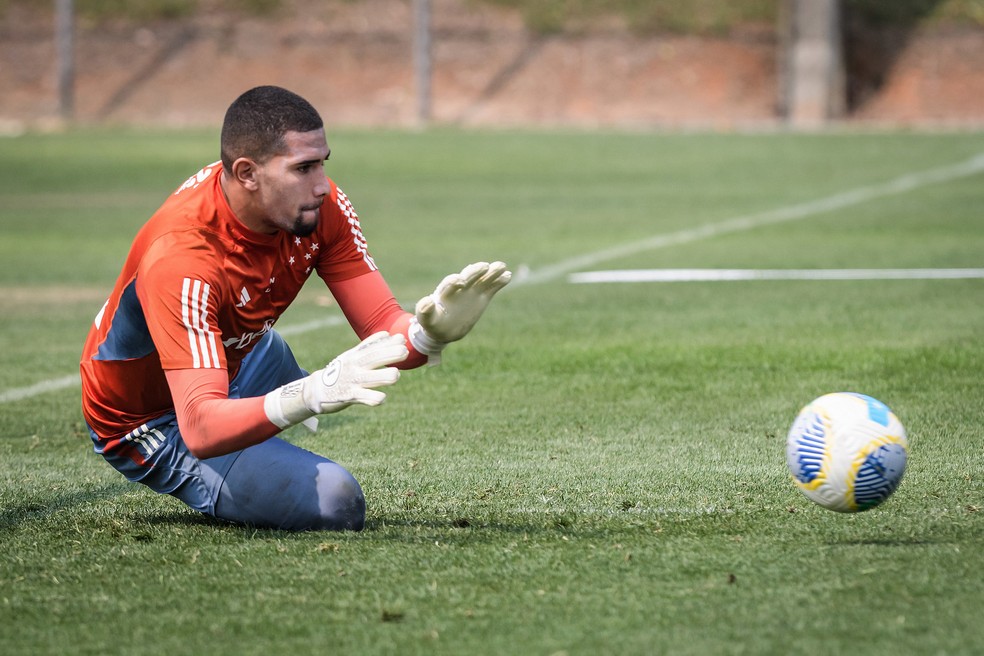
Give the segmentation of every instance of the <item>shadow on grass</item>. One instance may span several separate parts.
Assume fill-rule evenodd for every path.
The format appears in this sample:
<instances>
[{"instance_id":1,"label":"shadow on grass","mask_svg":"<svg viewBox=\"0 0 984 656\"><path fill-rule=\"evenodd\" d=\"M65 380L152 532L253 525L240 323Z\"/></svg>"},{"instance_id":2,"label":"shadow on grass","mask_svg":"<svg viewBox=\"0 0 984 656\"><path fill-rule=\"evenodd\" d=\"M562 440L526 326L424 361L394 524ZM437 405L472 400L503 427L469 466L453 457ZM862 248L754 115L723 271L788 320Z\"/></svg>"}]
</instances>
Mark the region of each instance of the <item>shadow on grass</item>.
<instances>
[{"instance_id":1,"label":"shadow on grass","mask_svg":"<svg viewBox=\"0 0 984 656\"><path fill-rule=\"evenodd\" d=\"M0 510L0 532L13 532L25 524L42 522L64 513L77 513L88 507L98 506L102 502L141 490L156 497L156 493L128 482L124 481L89 490L61 493L44 500L30 500L10 505ZM121 522L130 523L135 531L146 525L172 525L243 528L243 527L216 519L187 508L177 500L169 500L175 503L174 509L161 512L141 513L139 510L119 517Z\"/></svg>"},{"instance_id":2,"label":"shadow on grass","mask_svg":"<svg viewBox=\"0 0 984 656\"><path fill-rule=\"evenodd\" d=\"M436 539L447 541L459 539L471 542L494 541L504 536L566 539L566 535L582 538L595 538L608 537L629 533L641 535L651 532L662 532L664 527L660 521L624 523L579 516L573 513L558 514L554 516L546 516L535 520L510 517L462 517L432 518L377 517L367 520L365 531L378 539L399 541L403 540Z\"/></svg>"},{"instance_id":3,"label":"shadow on grass","mask_svg":"<svg viewBox=\"0 0 984 656\"><path fill-rule=\"evenodd\" d=\"M55 495L47 500L31 500L10 505L0 510L0 530L8 531L17 529L22 523L37 521L50 517L59 512L83 506L90 503L115 497L132 489L128 483L120 483L104 486L100 488Z\"/></svg>"},{"instance_id":4,"label":"shadow on grass","mask_svg":"<svg viewBox=\"0 0 984 656\"><path fill-rule=\"evenodd\" d=\"M189 511L185 512L179 509L172 512L164 512L143 516L134 522L134 527L141 525L165 525L191 527L207 527L242 533L248 539L280 539L287 536L324 535L335 535L366 536L374 539L393 540L410 540L425 537L430 540L436 537L444 540L458 536L467 536L473 540L485 533L489 536L562 534L571 532L572 523L507 523L483 521L474 523L460 519L437 520L432 518L415 520L378 518L367 521L365 528L361 531L294 531L236 523Z\"/></svg>"},{"instance_id":5,"label":"shadow on grass","mask_svg":"<svg viewBox=\"0 0 984 656\"><path fill-rule=\"evenodd\" d=\"M369 518L362 532L292 531L234 523L199 513L171 499L174 509L129 512L120 516L117 530L137 541L152 541L159 528L166 527L196 531L215 530L229 538L247 540L279 540L292 536L302 539L306 536L345 535L352 539L413 543L431 541L473 543L493 542L508 537L531 538L535 540L562 540L568 537L616 539L627 534L637 537L648 532L659 533L663 539L672 539L677 533L676 526L655 519L651 522L622 522L579 516L574 513L559 513L534 519L506 516L458 516L436 517L376 516ZM131 484L121 483L90 490L63 494L44 502L28 501L0 510L0 533L10 533L25 525L42 523L66 512L78 511L134 490ZM823 542L827 547L836 549L932 547L959 543L968 536L954 535L952 527L935 536L932 529L920 535L898 536L880 534L868 537L830 538ZM734 527L721 527L721 535L731 534ZM685 533L691 529L680 527Z\"/></svg>"},{"instance_id":6,"label":"shadow on grass","mask_svg":"<svg viewBox=\"0 0 984 656\"><path fill-rule=\"evenodd\" d=\"M627 535L659 534L662 539L692 536L695 530L708 538L755 533L757 516L726 515L716 519L712 515L699 527L688 517L676 522L673 517L626 512L600 516L567 512L543 513L530 516L495 512L415 514L398 512L370 514L363 531L339 533L316 531L295 532L266 527L251 526L214 518L186 507L178 500L161 496L125 481L90 489L52 494L49 498L25 500L0 509L0 534L13 532L25 525L37 525L59 520L58 516L71 517L77 523L80 515L96 510L92 518L94 525L113 519L115 530L136 540L150 540L161 526L202 532L213 530L245 540L282 539L289 536L342 535L386 542L452 541L478 543L500 540L504 537L528 537L536 539L611 538ZM889 530L872 530L868 536L827 536L821 543L833 548L859 548L924 547L958 543L982 532L973 527L965 526L929 526L917 535L895 535ZM158 508L146 508L147 499L143 499L115 514L108 506L102 514L97 509L105 502L119 501L119 497L132 494L136 490L143 490Z\"/></svg>"},{"instance_id":7,"label":"shadow on grass","mask_svg":"<svg viewBox=\"0 0 984 656\"><path fill-rule=\"evenodd\" d=\"M26 524L36 524L50 520L60 514L72 513L143 488L126 482L86 490L56 494L46 499L28 500L10 505L0 510L0 532L13 532ZM460 518L437 519L429 518L416 519L379 517L368 520L362 533L379 535L389 528L397 528L400 535L407 531L423 532L445 536L449 533L482 530L497 534L508 533L521 534L565 529L573 525L575 519L565 516L558 517L538 524L529 522L509 523L489 519L475 520ZM137 511L120 517L121 521L128 524L135 535L148 526L163 526L224 529L243 532L250 538L274 537L278 538L295 533L291 531L246 525L218 519L187 508L176 500L168 500L174 502L174 509L146 512ZM312 531L299 534L319 533Z\"/></svg>"},{"instance_id":8,"label":"shadow on grass","mask_svg":"<svg viewBox=\"0 0 984 656\"><path fill-rule=\"evenodd\" d=\"M161 525L195 527L229 528L240 529L248 527L218 519L181 506L172 511L160 512L141 516L140 522L152 525Z\"/></svg>"}]
</instances>

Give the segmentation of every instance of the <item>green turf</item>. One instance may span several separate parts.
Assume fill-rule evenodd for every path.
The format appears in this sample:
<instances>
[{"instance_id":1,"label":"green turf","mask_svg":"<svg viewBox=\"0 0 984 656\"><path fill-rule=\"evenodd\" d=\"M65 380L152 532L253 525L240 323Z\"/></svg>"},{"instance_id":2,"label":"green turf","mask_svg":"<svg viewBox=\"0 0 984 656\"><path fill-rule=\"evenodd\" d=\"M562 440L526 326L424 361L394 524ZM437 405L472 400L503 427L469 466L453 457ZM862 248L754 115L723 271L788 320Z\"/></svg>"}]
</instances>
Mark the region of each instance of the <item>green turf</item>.
<instances>
[{"instance_id":1,"label":"green turf","mask_svg":"<svg viewBox=\"0 0 984 656\"><path fill-rule=\"evenodd\" d=\"M629 247L652 238L804 204L963 162L984 152L984 134L693 135L428 131L332 134L329 172L352 198L377 261L400 300L408 306L446 274L475 259L501 258L529 276L504 291L468 340L449 349L441 366L407 373L380 409L356 408L324 419L319 434L291 433L291 440L340 461L362 481L369 503L368 529L358 534L292 534L224 525L200 517L177 502L126 483L90 451L75 386L0 403L0 643L3 654L251 654L284 653L427 654L784 654L793 653L974 654L982 648L984 465L984 280L824 281L574 285L565 280L569 271L611 268L943 268L984 266L984 173L928 184L791 221L643 251ZM217 133L82 132L0 141L0 394L73 374L83 338L142 220L186 177L215 158ZM905 481L888 503L864 514L839 516L811 504L790 483L784 461L785 433L802 404L837 389L866 392L888 403L909 429L911 453ZM347 326L330 326L288 338L302 363L312 368L355 342ZM335 314L315 279L280 323L284 329ZM617 260L591 261L600 250L627 247Z\"/></svg>"}]
</instances>

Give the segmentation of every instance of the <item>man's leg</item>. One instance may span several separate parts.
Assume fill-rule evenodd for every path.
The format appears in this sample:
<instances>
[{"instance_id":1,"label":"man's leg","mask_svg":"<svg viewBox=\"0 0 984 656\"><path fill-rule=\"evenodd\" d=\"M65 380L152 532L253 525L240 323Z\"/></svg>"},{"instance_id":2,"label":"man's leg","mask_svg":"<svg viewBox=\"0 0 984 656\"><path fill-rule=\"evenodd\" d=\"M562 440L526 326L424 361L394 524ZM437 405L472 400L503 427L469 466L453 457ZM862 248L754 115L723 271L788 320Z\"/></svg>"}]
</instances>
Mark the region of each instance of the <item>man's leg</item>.
<instances>
[{"instance_id":1,"label":"man's leg","mask_svg":"<svg viewBox=\"0 0 984 656\"><path fill-rule=\"evenodd\" d=\"M330 460L275 437L239 452L201 461L201 465L207 476L221 481L215 496L213 514L220 518L252 525L297 530L321 529L336 530L362 530L365 517L365 499L359 483L345 468ZM251 397L261 395L279 386L307 375L298 365L287 344L275 331L270 331L244 361L240 371L230 385L230 397Z\"/></svg>"},{"instance_id":2,"label":"man's leg","mask_svg":"<svg viewBox=\"0 0 984 656\"><path fill-rule=\"evenodd\" d=\"M200 461L206 476L221 481L212 514L219 518L250 525L291 530L361 530L364 525L366 508L362 490L355 478L346 470L336 463L277 438L272 438L260 444L228 456ZM226 472L220 479L217 471L210 471L214 463ZM226 469L226 462L215 463L224 458L233 460Z\"/></svg>"},{"instance_id":3,"label":"man's leg","mask_svg":"<svg viewBox=\"0 0 984 656\"><path fill-rule=\"evenodd\" d=\"M223 456L201 460L190 453L181 438L175 416L170 414L146 425L133 440L146 450L147 463L139 465L128 457L103 454L111 464L133 482L140 482L160 493L172 495L196 510L221 519L263 527L291 530L361 530L365 519L365 500L359 483L346 469L330 460L274 437L258 445ZM230 398L258 396L306 374L297 364L289 348L279 335L271 330L245 359L239 373L230 385Z\"/></svg>"}]
</instances>

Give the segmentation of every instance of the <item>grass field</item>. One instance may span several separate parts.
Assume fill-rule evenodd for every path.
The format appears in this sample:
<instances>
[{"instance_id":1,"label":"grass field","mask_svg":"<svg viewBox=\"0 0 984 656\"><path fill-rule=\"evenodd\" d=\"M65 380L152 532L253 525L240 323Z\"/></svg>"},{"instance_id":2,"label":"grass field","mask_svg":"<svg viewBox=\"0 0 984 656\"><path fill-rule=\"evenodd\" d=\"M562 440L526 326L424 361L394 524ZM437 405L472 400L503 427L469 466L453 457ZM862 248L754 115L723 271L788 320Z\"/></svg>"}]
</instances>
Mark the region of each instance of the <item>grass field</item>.
<instances>
[{"instance_id":1,"label":"grass field","mask_svg":"<svg viewBox=\"0 0 984 656\"><path fill-rule=\"evenodd\" d=\"M92 453L72 378L86 330L110 288L135 230L169 192L217 154L215 133L141 133L87 131L57 136L30 135L0 141L0 650L5 654L788 654L975 654L984 650L984 520L984 280L785 281L571 284L567 274L606 269L934 269L984 266L983 134L707 135L425 132L332 134L329 172L354 201L373 253L401 302L409 306L446 274L475 259L504 259L518 275L466 341L449 349L441 366L407 373L380 409L356 408L324 419L318 434L291 433L291 440L343 463L361 480L369 502L368 529L358 534L293 534L218 524L124 480ZM887 504L866 513L842 516L814 506L791 485L784 463L785 434L800 407L819 394L841 390L863 391L888 403L908 428L911 448L907 478ZM302 364L314 368L355 342L315 279L280 323Z\"/></svg>"}]
</instances>

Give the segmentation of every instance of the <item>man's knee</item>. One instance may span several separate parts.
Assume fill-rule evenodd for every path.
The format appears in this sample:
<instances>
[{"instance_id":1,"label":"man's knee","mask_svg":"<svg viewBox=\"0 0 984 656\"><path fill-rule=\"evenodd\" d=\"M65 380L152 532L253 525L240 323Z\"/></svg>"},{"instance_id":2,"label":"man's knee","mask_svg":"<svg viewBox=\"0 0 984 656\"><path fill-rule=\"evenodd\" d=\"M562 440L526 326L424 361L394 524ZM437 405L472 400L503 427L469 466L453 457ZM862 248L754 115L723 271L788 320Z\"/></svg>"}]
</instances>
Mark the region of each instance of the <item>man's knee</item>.
<instances>
[{"instance_id":1,"label":"man's knee","mask_svg":"<svg viewBox=\"0 0 984 656\"><path fill-rule=\"evenodd\" d=\"M318 465L316 488L318 496L318 514L309 528L324 530L362 530L365 524L366 506L363 492L357 480L345 469L336 463L329 461Z\"/></svg>"},{"instance_id":2,"label":"man's knee","mask_svg":"<svg viewBox=\"0 0 984 656\"><path fill-rule=\"evenodd\" d=\"M215 506L215 515L220 518L251 525L297 531L308 530L361 530L365 522L365 499L361 487L352 474L339 464L276 438L272 439L240 452L224 474ZM209 468L214 461L202 461L204 467Z\"/></svg>"}]
</instances>

